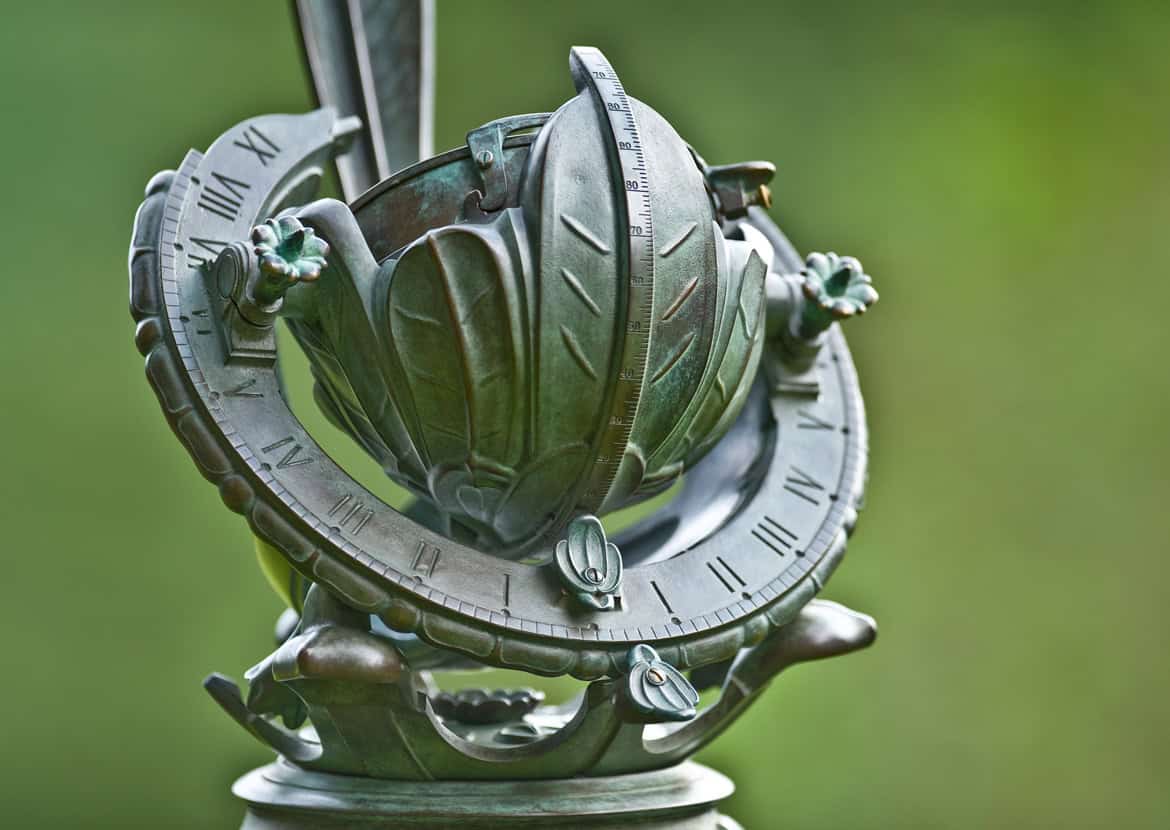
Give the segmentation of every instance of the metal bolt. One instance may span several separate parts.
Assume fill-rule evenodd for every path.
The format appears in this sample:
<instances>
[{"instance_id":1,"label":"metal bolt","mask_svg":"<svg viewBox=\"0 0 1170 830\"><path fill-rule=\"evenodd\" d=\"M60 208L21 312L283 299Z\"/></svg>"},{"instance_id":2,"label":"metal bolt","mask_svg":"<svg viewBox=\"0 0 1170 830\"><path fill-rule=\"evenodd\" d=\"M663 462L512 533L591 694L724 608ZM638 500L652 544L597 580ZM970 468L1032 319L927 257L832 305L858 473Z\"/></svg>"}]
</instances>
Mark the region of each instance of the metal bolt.
<instances>
[{"instance_id":1,"label":"metal bolt","mask_svg":"<svg viewBox=\"0 0 1170 830\"><path fill-rule=\"evenodd\" d=\"M647 680L652 684L656 686L662 686L666 681L666 677L664 673L657 668L651 668L647 671L646 676Z\"/></svg>"},{"instance_id":2,"label":"metal bolt","mask_svg":"<svg viewBox=\"0 0 1170 830\"><path fill-rule=\"evenodd\" d=\"M481 169L485 169L491 166L494 161L494 155L490 150L484 149L479 152L476 156L476 162Z\"/></svg>"},{"instance_id":3,"label":"metal bolt","mask_svg":"<svg viewBox=\"0 0 1170 830\"><path fill-rule=\"evenodd\" d=\"M597 567L590 567L585 570L584 575L587 581L594 585L599 584L602 580L602 575Z\"/></svg>"},{"instance_id":4,"label":"metal bolt","mask_svg":"<svg viewBox=\"0 0 1170 830\"><path fill-rule=\"evenodd\" d=\"M218 291L221 297L225 299L232 297L237 291L242 273L242 263L241 259L248 256L242 245L225 248L217 257L212 266Z\"/></svg>"}]
</instances>

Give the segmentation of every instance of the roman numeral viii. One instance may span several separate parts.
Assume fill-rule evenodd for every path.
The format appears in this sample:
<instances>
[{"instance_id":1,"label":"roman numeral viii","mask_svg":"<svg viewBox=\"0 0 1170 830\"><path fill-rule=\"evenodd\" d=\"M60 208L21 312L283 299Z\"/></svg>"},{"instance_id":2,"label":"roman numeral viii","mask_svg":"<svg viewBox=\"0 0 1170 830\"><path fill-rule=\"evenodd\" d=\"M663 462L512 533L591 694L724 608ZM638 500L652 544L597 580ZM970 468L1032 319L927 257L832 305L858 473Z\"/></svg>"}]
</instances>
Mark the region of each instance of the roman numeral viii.
<instances>
[{"instance_id":1,"label":"roman numeral viii","mask_svg":"<svg viewBox=\"0 0 1170 830\"><path fill-rule=\"evenodd\" d=\"M245 191L251 189L251 185L245 182L223 174L212 172L211 176L216 182L218 187L205 183L198 203L200 207L216 215L233 222L239 218L243 202L246 197Z\"/></svg>"}]
</instances>

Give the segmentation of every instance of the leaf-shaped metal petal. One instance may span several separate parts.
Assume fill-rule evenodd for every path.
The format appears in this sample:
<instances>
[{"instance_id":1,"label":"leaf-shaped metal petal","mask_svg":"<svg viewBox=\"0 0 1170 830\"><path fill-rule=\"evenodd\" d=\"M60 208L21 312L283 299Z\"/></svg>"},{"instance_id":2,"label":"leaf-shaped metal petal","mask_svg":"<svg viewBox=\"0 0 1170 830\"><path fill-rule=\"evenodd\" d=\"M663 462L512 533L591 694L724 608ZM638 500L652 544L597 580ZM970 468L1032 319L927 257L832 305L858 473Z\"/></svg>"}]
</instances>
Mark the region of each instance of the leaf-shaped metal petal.
<instances>
[{"instance_id":1,"label":"leaf-shaped metal petal","mask_svg":"<svg viewBox=\"0 0 1170 830\"><path fill-rule=\"evenodd\" d=\"M411 396L420 416L420 434L415 440L425 448L431 464L460 463L473 456L509 467L520 451L524 397L517 383L523 363L516 292L519 275L511 265L507 247L498 232L490 227L447 227L430 233L409 247L398 261L389 284L386 311L395 348L402 363Z\"/></svg>"},{"instance_id":2,"label":"leaf-shaped metal petal","mask_svg":"<svg viewBox=\"0 0 1170 830\"><path fill-rule=\"evenodd\" d=\"M717 249L721 270L729 277L721 290L716 336L701 385L676 429L650 459L647 467L653 472L681 457L687 466L693 464L724 432L738 414L750 389L762 349L762 339L758 336L764 312L763 291L767 268L764 262L750 246L741 242L729 241Z\"/></svg>"},{"instance_id":3,"label":"leaf-shaped metal petal","mask_svg":"<svg viewBox=\"0 0 1170 830\"><path fill-rule=\"evenodd\" d=\"M686 459L687 467L691 466L721 438L740 414L750 392L763 351L763 338L755 336L763 329L766 310L763 287L767 268L757 252L752 251L743 268L743 287L736 311L736 337L740 339L741 348L728 349L718 370L716 387L726 389L729 396L717 410L718 417L713 426L703 420L707 412L701 411L698 428L693 434L690 451Z\"/></svg>"},{"instance_id":4,"label":"leaf-shaped metal petal","mask_svg":"<svg viewBox=\"0 0 1170 830\"><path fill-rule=\"evenodd\" d=\"M598 610L608 610L614 608L614 598L619 589L622 576L622 560L617 546L607 541L604 529L599 519L591 514L574 519L568 526L565 539L560 540L556 547L555 562L560 578L570 594L585 605Z\"/></svg>"},{"instance_id":5,"label":"leaf-shaped metal petal","mask_svg":"<svg viewBox=\"0 0 1170 830\"><path fill-rule=\"evenodd\" d=\"M683 674L668 663L660 659L656 651L648 645L640 644L631 649L628 657L629 673L626 679L625 691L628 702L633 710L650 722L685 721L695 717L699 694Z\"/></svg>"}]
</instances>

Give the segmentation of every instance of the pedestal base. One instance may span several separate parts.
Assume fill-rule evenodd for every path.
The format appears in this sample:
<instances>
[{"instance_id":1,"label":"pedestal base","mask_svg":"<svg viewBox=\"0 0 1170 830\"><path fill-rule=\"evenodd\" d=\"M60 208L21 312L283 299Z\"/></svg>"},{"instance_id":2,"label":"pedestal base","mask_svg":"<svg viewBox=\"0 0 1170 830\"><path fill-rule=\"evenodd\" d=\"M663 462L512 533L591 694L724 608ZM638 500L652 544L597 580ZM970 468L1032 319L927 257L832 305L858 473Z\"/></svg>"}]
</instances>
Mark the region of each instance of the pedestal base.
<instances>
[{"instance_id":1,"label":"pedestal base","mask_svg":"<svg viewBox=\"0 0 1170 830\"><path fill-rule=\"evenodd\" d=\"M565 827L611 828L636 826L650 830L741 830L737 823L717 813L717 803L732 794L735 785L724 775L691 761L653 772L617 776L527 781L393 781L310 772L280 760L240 777L232 791L249 805L241 830L338 830L342 828L459 828L465 830L486 828Z\"/></svg>"}]
</instances>

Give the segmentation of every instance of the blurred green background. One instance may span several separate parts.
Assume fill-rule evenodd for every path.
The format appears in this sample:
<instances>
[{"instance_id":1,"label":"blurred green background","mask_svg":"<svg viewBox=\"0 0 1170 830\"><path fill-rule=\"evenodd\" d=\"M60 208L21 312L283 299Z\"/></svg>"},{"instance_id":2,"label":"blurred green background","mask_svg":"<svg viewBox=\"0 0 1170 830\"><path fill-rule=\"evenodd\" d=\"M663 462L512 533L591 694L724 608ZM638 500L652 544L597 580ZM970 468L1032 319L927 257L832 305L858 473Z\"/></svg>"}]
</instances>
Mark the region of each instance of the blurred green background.
<instances>
[{"instance_id":1,"label":"blurred green background","mask_svg":"<svg viewBox=\"0 0 1170 830\"><path fill-rule=\"evenodd\" d=\"M1170 4L1030 3L702 2L439 2L437 147L457 146L468 128L504 114L552 109L572 93L565 62L570 43L602 46L633 93L655 106L714 164L764 157L777 163L775 216L800 247L857 253L875 277L883 303L850 333L869 407L872 441L870 501L846 561L825 595L876 615L882 635L871 651L793 671L701 758L733 776L740 789L726 808L749 827L1170 827L1170 690L1163 603L1167 586L1170 388L1164 363L1170 286L1163 248L1170 222ZM243 813L226 789L235 776L270 757L215 707L198 685L211 669L237 675L269 649L278 602L258 573L244 525L197 474L161 417L132 344L124 267L132 217L148 177L253 113L305 111L311 103L286 5L276 2L41 3L6 4L0 31L4 247L0 502L4 515L3 624L9 678L0 694L0 825L7 827L232 827Z\"/></svg>"}]
</instances>

